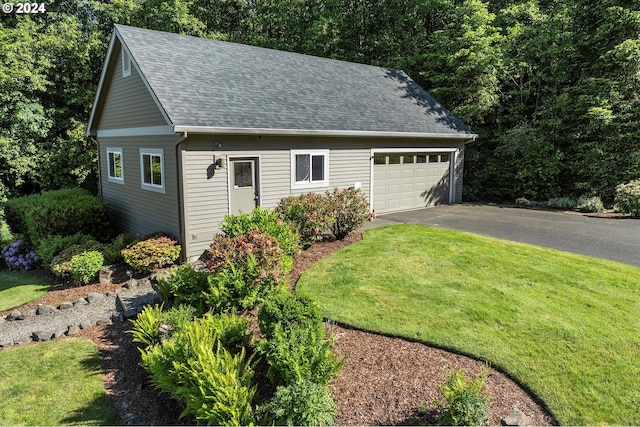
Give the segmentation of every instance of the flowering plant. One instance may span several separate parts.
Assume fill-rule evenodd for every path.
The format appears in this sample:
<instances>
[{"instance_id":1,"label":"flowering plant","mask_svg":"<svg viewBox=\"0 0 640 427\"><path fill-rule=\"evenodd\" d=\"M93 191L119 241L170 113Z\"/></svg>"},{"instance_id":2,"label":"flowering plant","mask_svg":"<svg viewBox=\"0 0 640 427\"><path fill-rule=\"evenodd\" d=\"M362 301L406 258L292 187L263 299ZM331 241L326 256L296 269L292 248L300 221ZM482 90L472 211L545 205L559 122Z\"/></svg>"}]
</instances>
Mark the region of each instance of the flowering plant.
<instances>
[{"instance_id":1,"label":"flowering plant","mask_svg":"<svg viewBox=\"0 0 640 427\"><path fill-rule=\"evenodd\" d=\"M11 244L6 245L1 252L6 263L10 270L22 270L27 271L35 267L40 260L39 256L33 251L25 252L21 239Z\"/></svg>"}]
</instances>

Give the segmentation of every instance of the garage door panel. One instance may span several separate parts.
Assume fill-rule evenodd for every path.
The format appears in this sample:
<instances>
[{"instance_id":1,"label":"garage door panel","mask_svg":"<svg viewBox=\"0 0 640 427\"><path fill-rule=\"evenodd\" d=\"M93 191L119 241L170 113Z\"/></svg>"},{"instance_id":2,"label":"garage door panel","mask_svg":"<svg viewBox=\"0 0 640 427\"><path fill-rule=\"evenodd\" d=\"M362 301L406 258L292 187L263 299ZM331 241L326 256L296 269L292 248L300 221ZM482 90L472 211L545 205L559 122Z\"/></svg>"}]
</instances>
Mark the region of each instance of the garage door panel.
<instances>
[{"instance_id":1,"label":"garage door panel","mask_svg":"<svg viewBox=\"0 0 640 427\"><path fill-rule=\"evenodd\" d=\"M449 170L450 164L448 160L450 155L432 154L419 154L413 157L391 153L386 155L386 164L374 164L374 181L373 185L374 209L379 213L397 210L416 208L449 202ZM389 164L390 156L394 162L400 158L408 160L412 158L415 162L396 164ZM417 160L428 160L423 162Z\"/></svg>"}]
</instances>

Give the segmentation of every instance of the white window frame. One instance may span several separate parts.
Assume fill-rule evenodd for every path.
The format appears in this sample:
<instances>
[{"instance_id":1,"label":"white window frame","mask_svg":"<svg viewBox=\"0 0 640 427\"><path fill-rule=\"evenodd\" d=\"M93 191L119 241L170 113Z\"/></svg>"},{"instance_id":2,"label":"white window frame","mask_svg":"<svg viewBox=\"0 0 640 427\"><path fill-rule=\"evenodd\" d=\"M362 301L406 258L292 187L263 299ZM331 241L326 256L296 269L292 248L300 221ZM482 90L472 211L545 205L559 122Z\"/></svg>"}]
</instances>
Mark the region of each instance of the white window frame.
<instances>
[{"instance_id":1,"label":"white window frame","mask_svg":"<svg viewBox=\"0 0 640 427\"><path fill-rule=\"evenodd\" d=\"M291 170L291 189L304 189L325 187L329 187L329 164L330 150L290 150L291 158L290 162ZM310 167L310 174L309 181L296 181L296 155L309 155ZM323 180L313 181L311 178L313 174L312 171L312 156L318 156L321 155L324 157Z\"/></svg>"},{"instance_id":2,"label":"white window frame","mask_svg":"<svg viewBox=\"0 0 640 427\"><path fill-rule=\"evenodd\" d=\"M164 166L164 160L163 149L145 148L140 148L140 165L141 187L143 189L163 193L165 193L165 186L166 178ZM144 156L146 155L160 157L161 177L162 184L161 185L150 183L145 182L145 169Z\"/></svg>"},{"instance_id":3,"label":"white window frame","mask_svg":"<svg viewBox=\"0 0 640 427\"><path fill-rule=\"evenodd\" d=\"M122 52L122 58L121 56L122 64L122 76L123 78L127 77L131 75L131 58L129 54L123 48L121 54Z\"/></svg>"},{"instance_id":4,"label":"white window frame","mask_svg":"<svg viewBox=\"0 0 640 427\"><path fill-rule=\"evenodd\" d=\"M107 147L106 150L107 157L106 159L107 167L107 171L108 181L111 182L120 184L124 185L124 166L123 149L121 148ZM120 167L121 175L123 175L119 177L115 175L115 171L111 171L111 165L110 156L113 154L119 154L121 163Z\"/></svg>"}]
</instances>

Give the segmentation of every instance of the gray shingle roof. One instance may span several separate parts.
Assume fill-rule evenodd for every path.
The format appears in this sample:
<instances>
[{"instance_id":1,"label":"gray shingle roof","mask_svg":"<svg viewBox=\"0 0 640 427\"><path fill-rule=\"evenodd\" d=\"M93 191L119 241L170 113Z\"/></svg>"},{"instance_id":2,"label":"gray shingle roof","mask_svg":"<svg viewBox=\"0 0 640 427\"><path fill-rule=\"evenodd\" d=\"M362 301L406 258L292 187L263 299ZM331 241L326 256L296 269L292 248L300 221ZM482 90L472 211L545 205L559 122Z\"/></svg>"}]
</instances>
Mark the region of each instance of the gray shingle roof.
<instances>
[{"instance_id":1,"label":"gray shingle roof","mask_svg":"<svg viewBox=\"0 0 640 427\"><path fill-rule=\"evenodd\" d=\"M174 126L188 126L326 131L402 132L470 136L472 132L402 71L226 42L116 25L116 29Z\"/></svg>"}]
</instances>

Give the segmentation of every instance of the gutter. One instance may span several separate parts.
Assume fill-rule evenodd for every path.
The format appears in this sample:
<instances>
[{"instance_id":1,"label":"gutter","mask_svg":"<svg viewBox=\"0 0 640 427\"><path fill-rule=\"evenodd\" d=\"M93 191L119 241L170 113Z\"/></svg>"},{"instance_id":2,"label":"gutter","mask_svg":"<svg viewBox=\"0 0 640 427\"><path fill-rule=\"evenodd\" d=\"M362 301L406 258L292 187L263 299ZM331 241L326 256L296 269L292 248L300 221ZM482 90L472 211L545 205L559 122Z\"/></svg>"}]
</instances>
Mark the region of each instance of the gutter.
<instances>
[{"instance_id":1,"label":"gutter","mask_svg":"<svg viewBox=\"0 0 640 427\"><path fill-rule=\"evenodd\" d=\"M373 138L377 137L382 138L390 137L399 138L418 138L441 139L452 139L471 138L468 142L474 141L478 136L477 134L447 133L396 132L378 131L342 130L289 129L256 128L220 127L198 126L178 126L174 125L173 129L175 133L214 134L247 135L299 136L347 137L368 137Z\"/></svg>"}]
</instances>

